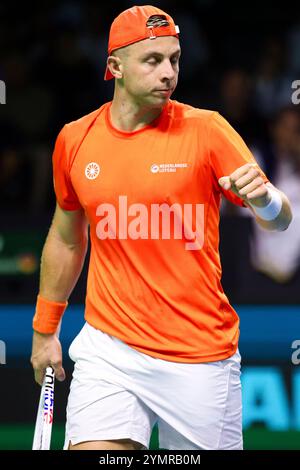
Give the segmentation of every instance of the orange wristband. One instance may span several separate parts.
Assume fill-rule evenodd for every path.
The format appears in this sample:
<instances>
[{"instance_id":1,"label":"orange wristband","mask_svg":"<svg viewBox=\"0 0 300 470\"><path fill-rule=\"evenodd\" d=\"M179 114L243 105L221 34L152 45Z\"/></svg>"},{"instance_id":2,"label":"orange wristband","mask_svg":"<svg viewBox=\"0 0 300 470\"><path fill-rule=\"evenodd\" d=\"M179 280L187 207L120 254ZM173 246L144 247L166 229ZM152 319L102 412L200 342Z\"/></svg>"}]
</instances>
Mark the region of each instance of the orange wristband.
<instances>
[{"instance_id":1,"label":"orange wristband","mask_svg":"<svg viewBox=\"0 0 300 470\"><path fill-rule=\"evenodd\" d=\"M47 300L38 295L37 300L35 314L33 318L33 329L39 333L48 334L52 334L56 332L59 323L61 319L68 304L68 301L62 302L58 302Z\"/></svg>"}]
</instances>

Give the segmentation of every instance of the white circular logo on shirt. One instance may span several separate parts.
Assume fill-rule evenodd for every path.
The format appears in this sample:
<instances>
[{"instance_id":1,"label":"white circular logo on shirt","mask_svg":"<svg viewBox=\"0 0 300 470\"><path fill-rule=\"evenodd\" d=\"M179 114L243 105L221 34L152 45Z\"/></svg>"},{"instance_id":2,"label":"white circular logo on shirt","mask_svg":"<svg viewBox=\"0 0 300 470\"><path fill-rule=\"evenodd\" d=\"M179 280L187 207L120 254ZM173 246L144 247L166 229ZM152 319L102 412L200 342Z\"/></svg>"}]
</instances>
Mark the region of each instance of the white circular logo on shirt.
<instances>
[{"instance_id":1,"label":"white circular logo on shirt","mask_svg":"<svg viewBox=\"0 0 300 470\"><path fill-rule=\"evenodd\" d=\"M157 173L159 170L159 166L157 164L153 164L151 167L151 172L153 173Z\"/></svg>"},{"instance_id":2,"label":"white circular logo on shirt","mask_svg":"<svg viewBox=\"0 0 300 470\"><path fill-rule=\"evenodd\" d=\"M92 180L97 178L100 172L100 166L95 162L91 162L86 166L85 171L85 175L88 179Z\"/></svg>"}]
</instances>

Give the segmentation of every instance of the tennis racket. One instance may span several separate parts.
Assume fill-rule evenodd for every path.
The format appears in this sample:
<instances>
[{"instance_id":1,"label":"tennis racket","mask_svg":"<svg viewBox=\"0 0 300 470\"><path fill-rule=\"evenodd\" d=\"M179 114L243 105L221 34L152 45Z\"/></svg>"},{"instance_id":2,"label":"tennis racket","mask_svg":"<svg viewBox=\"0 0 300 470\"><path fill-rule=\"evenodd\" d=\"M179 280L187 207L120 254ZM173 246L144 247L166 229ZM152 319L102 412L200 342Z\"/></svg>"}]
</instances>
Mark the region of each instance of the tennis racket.
<instances>
[{"instance_id":1,"label":"tennis racket","mask_svg":"<svg viewBox=\"0 0 300 470\"><path fill-rule=\"evenodd\" d=\"M52 427L53 420L54 398L54 390L55 376L54 371L52 367L47 367L42 386L41 390L39 403L35 427L32 450L50 450Z\"/></svg>"}]
</instances>

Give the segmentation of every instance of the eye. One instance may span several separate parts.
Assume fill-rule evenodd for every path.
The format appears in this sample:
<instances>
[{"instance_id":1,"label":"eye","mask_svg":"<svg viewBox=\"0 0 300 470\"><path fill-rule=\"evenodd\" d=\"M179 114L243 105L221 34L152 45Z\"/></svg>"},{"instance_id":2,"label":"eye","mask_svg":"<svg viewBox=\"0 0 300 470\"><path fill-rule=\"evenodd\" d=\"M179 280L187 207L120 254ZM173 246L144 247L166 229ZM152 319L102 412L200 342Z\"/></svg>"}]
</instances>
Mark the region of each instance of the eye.
<instances>
[{"instance_id":1,"label":"eye","mask_svg":"<svg viewBox=\"0 0 300 470\"><path fill-rule=\"evenodd\" d=\"M147 63L151 65L155 65L160 62L159 61L157 58L151 57L153 58L148 59L147 62Z\"/></svg>"},{"instance_id":2,"label":"eye","mask_svg":"<svg viewBox=\"0 0 300 470\"><path fill-rule=\"evenodd\" d=\"M179 57L175 57L171 58L171 63L176 65L179 61Z\"/></svg>"}]
</instances>

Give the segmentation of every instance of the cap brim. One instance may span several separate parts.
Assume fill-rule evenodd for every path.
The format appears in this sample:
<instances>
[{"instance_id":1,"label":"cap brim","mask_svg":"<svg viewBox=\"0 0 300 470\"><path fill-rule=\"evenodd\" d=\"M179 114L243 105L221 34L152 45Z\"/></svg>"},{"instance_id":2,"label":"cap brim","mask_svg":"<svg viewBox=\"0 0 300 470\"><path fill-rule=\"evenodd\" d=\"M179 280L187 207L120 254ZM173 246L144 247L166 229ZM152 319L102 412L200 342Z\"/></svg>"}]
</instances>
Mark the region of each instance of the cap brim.
<instances>
[{"instance_id":1,"label":"cap brim","mask_svg":"<svg viewBox=\"0 0 300 470\"><path fill-rule=\"evenodd\" d=\"M109 80L114 78L114 77L111 73L107 65L104 76L104 80Z\"/></svg>"}]
</instances>

